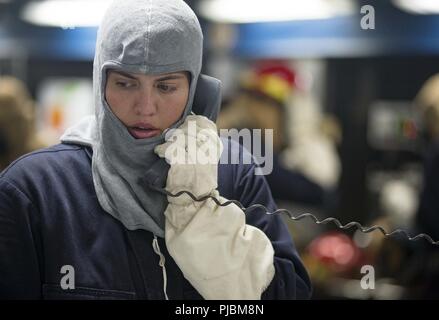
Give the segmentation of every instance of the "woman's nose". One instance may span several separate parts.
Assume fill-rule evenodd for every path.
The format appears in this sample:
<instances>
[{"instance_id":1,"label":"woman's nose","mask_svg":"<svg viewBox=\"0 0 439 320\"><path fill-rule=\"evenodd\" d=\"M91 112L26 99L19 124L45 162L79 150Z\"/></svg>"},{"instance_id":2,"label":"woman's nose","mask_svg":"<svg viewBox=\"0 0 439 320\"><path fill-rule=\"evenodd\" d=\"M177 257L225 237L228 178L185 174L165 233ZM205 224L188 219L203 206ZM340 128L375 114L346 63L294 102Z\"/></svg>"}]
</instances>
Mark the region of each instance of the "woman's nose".
<instances>
[{"instance_id":1,"label":"woman's nose","mask_svg":"<svg viewBox=\"0 0 439 320\"><path fill-rule=\"evenodd\" d=\"M157 100L154 93L152 89L142 89L137 100L135 107L135 111L137 115L144 116L151 116L157 113Z\"/></svg>"}]
</instances>

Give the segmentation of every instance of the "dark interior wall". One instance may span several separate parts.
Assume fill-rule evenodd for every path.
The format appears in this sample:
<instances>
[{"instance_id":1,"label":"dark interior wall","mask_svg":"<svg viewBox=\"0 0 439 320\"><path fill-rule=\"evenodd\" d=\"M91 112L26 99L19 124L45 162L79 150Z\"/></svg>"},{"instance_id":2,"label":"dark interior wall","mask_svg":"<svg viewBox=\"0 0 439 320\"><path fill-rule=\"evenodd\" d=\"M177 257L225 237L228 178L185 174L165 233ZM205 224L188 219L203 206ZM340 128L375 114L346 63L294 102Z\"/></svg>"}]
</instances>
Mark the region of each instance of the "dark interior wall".
<instances>
[{"instance_id":1,"label":"dark interior wall","mask_svg":"<svg viewBox=\"0 0 439 320\"><path fill-rule=\"evenodd\" d=\"M93 69L93 62L89 61L73 61L51 60L30 60L27 64L27 83L32 96L35 97L38 86L44 79L52 77L83 77L92 79Z\"/></svg>"},{"instance_id":2,"label":"dark interior wall","mask_svg":"<svg viewBox=\"0 0 439 320\"><path fill-rule=\"evenodd\" d=\"M343 169L339 189L339 205L336 214L344 221L358 220L364 223L368 222L370 205L368 200L369 196L366 187L366 174L368 165L386 158L389 154L378 154L369 148L367 141L367 121L368 109L371 103L376 100L412 100L427 79L439 71L439 57L410 57L387 57L360 59L328 59L326 102L326 109L337 116L340 120L343 132L343 141L340 147L340 153ZM392 163L402 162L408 155L400 154L391 155ZM419 155L418 161L422 160ZM412 160L417 158L412 156Z\"/></svg>"}]
</instances>

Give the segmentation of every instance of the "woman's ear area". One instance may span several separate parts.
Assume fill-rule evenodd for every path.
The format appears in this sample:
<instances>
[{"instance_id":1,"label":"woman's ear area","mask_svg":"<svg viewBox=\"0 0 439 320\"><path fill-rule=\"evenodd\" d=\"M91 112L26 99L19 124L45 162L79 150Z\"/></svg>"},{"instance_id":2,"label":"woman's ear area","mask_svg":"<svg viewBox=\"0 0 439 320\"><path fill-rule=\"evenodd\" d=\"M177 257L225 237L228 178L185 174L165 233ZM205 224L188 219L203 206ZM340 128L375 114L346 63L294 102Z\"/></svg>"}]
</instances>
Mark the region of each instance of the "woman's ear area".
<instances>
[{"instance_id":1,"label":"woman's ear area","mask_svg":"<svg viewBox=\"0 0 439 320\"><path fill-rule=\"evenodd\" d=\"M106 102L108 103L107 98L107 89L109 81L109 78L111 74L111 69L107 69L106 71L105 69L105 80L104 85L102 89L103 91L103 95Z\"/></svg>"},{"instance_id":2,"label":"woman's ear area","mask_svg":"<svg viewBox=\"0 0 439 320\"><path fill-rule=\"evenodd\" d=\"M110 78L113 71L112 69L106 69L105 72L105 80L103 84L104 85L103 90L105 91L107 87L109 82L109 78Z\"/></svg>"},{"instance_id":3,"label":"woman's ear area","mask_svg":"<svg viewBox=\"0 0 439 320\"><path fill-rule=\"evenodd\" d=\"M185 74L188 81L189 87L191 84L192 80L192 76L190 72L188 71L184 71L184 75Z\"/></svg>"}]
</instances>

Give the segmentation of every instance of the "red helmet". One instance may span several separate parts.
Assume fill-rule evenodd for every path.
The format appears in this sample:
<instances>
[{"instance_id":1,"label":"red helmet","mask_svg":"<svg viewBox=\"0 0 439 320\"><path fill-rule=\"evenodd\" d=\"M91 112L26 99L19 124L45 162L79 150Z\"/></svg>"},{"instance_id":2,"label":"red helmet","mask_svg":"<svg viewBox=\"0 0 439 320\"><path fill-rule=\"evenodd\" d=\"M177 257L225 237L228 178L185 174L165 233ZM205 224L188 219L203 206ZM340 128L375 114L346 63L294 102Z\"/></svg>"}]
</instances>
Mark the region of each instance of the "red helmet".
<instances>
[{"instance_id":1,"label":"red helmet","mask_svg":"<svg viewBox=\"0 0 439 320\"><path fill-rule=\"evenodd\" d=\"M243 87L249 90L253 90L263 94L281 103L285 103L295 87L296 87L296 75L284 62L264 62L257 66L254 71L253 71L246 76L243 81Z\"/></svg>"}]
</instances>

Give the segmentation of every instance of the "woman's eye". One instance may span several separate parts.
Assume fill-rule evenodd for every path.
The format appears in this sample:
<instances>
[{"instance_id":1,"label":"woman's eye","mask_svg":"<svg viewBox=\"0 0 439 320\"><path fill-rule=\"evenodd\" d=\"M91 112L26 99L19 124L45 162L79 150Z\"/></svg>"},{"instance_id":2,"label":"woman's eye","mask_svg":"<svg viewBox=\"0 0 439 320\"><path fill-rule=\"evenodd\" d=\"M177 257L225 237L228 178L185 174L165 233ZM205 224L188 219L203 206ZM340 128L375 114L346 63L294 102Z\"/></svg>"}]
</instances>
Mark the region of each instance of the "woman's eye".
<instances>
[{"instance_id":1,"label":"woman's eye","mask_svg":"<svg viewBox=\"0 0 439 320\"><path fill-rule=\"evenodd\" d=\"M175 91L176 89L176 87L175 86L171 86L166 84L158 84L157 86L159 90L165 93L169 93Z\"/></svg>"},{"instance_id":2,"label":"woman's eye","mask_svg":"<svg viewBox=\"0 0 439 320\"><path fill-rule=\"evenodd\" d=\"M130 88L135 86L135 84L129 82L123 81L117 81L116 84L116 86L123 88Z\"/></svg>"}]
</instances>

